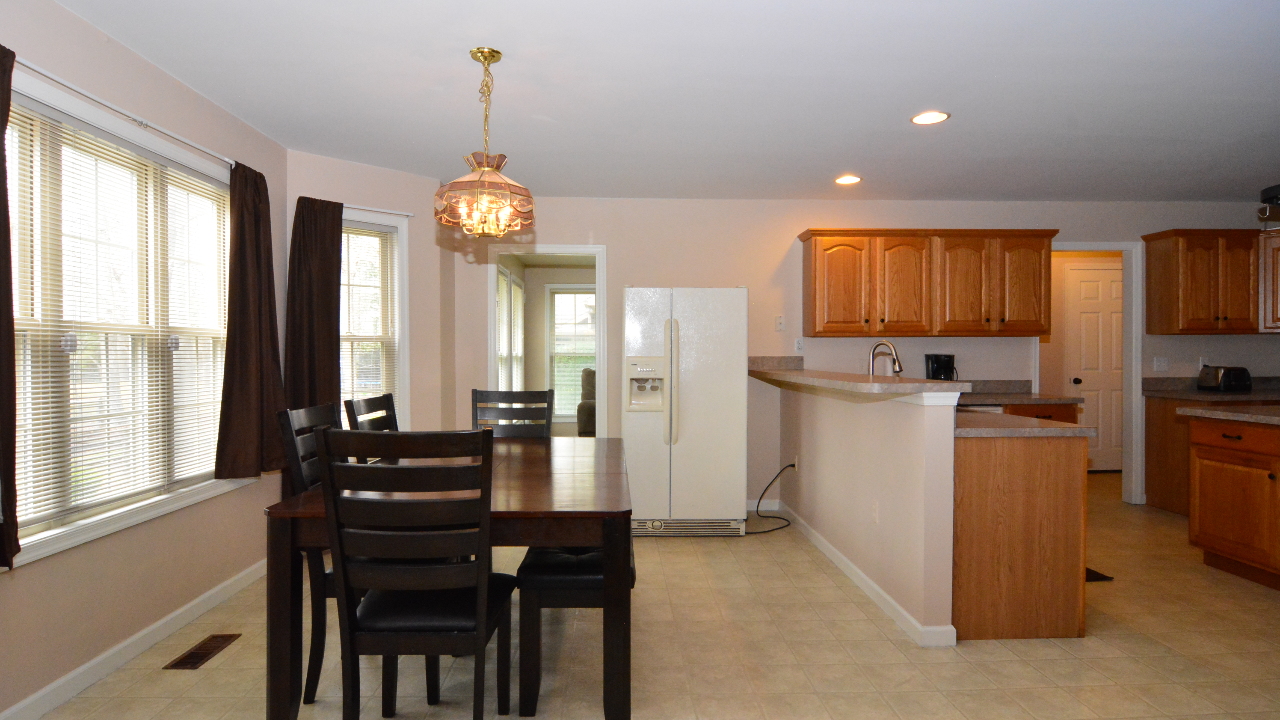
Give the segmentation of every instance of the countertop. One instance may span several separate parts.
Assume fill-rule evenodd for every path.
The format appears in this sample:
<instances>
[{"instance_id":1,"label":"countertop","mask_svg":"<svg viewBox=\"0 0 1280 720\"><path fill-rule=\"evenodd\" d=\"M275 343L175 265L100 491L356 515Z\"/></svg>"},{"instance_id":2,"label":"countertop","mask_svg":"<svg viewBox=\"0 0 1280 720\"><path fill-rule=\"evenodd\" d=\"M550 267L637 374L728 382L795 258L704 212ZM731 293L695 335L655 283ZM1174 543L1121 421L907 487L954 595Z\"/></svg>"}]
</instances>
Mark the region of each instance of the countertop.
<instances>
[{"instance_id":1,"label":"countertop","mask_svg":"<svg viewBox=\"0 0 1280 720\"><path fill-rule=\"evenodd\" d=\"M956 412L955 438L1039 437L1095 437L1098 433L1096 428L1067 423L995 413L966 411Z\"/></svg>"},{"instance_id":2,"label":"countertop","mask_svg":"<svg viewBox=\"0 0 1280 720\"><path fill-rule=\"evenodd\" d=\"M1270 377L1252 377L1253 390L1249 392L1211 392L1201 391L1196 388L1197 379L1192 377L1182 378L1157 378L1147 377L1142 380L1144 398L1148 397L1216 403L1261 402L1273 401L1280 404L1280 378Z\"/></svg>"},{"instance_id":3,"label":"countertop","mask_svg":"<svg viewBox=\"0 0 1280 720\"><path fill-rule=\"evenodd\" d=\"M814 370L749 370L749 376L775 384L782 383L864 394L874 394L900 396L929 392L968 392L971 388L970 383L906 378L887 375L866 375Z\"/></svg>"},{"instance_id":4,"label":"countertop","mask_svg":"<svg viewBox=\"0 0 1280 720\"><path fill-rule=\"evenodd\" d=\"M1083 404L1085 400L1081 397L1068 397L1035 393L987 393L967 392L960 395L958 406L988 405L986 406L1007 405L1064 404Z\"/></svg>"},{"instance_id":5,"label":"countertop","mask_svg":"<svg viewBox=\"0 0 1280 720\"><path fill-rule=\"evenodd\" d=\"M1177 414L1182 415L1223 420L1274 425L1280 425L1280 406L1240 406L1236 407L1228 406L1215 406L1213 407L1202 407L1180 408L1176 410Z\"/></svg>"}]
</instances>

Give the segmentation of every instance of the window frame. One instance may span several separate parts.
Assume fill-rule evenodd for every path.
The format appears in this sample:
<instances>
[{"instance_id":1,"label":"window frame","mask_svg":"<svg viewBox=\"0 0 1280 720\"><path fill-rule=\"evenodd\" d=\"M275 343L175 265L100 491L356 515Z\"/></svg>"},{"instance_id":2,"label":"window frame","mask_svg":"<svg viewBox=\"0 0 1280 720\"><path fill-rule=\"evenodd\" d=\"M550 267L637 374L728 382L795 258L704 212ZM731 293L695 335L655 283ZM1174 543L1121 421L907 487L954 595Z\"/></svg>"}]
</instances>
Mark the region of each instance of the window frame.
<instances>
[{"instance_id":1,"label":"window frame","mask_svg":"<svg viewBox=\"0 0 1280 720\"><path fill-rule=\"evenodd\" d=\"M493 326L492 344L495 349L496 373L495 389L521 391L526 387L524 375L527 358L525 343L525 312L527 308L527 293L524 280L513 275L508 268L499 266L497 270L498 282L492 297L496 321ZM507 292L506 311L507 335L506 340L510 355L504 356L501 351L504 319L501 315L498 297L504 282ZM515 287L520 289L521 303L517 321L517 314L514 303ZM508 387L502 388L504 370L503 357L509 357L505 370L509 372ZM517 356L520 361L520 372L518 383L515 369ZM519 353L516 352L517 333L519 340Z\"/></svg>"},{"instance_id":2,"label":"window frame","mask_svg":"<svg viewBox=\"0 0 1280 720\"><path fill-rule=\"evenodd\" d=\"M599 296L594 283L552 283L544 286L545 297L544 308L546 316L545 323L546 341L546 375L545 382L548 389L555 390L554 382L555 370L554 364L555 352L555 316L554 297L558 294L587 294L591 294L596 302L596 322L592 325L595 329L595 347L593 364L598 366L600 354ZM557 414L553 414L553 422L576 422L576 414ZM597 366L597 398L600 394L599 380L600 374Z\"/></svg>"}]
</instances>

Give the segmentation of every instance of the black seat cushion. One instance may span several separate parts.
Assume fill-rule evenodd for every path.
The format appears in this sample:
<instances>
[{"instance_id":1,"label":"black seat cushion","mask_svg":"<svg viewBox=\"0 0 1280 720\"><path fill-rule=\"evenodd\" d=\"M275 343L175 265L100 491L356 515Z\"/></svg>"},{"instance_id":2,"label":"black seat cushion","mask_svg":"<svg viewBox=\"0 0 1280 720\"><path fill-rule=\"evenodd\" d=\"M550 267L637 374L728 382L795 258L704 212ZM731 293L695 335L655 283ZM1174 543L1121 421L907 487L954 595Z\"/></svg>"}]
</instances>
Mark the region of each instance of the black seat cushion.
<instances>
[{"instance_id":1,"label":"black seat cushion","mask_svg":"<svg viewBox=\"0 0 1280 720\"><path fill-rule=\"evenodd\" d=\"M361 631L382 632L474 632L476 599L474 587L448 590L413 591L369 590L356 611L357 621ZM499 614L517 586L517 578L507 574L491 573L488 588L488 627L494 627Z\"/></svg>"},{"instance_id":2,"label":"black seat cushion","mask_svg":"<svg viewBox=\"0 0 1280 720\"><path fill-rule=\"evenodd\" d=\"M536 590L556 589L602 590L604 585L604 556L602 548L594 547L579 548L569 547L529 548L517 572L521 586Z\"/></svg>"}]
</instances>

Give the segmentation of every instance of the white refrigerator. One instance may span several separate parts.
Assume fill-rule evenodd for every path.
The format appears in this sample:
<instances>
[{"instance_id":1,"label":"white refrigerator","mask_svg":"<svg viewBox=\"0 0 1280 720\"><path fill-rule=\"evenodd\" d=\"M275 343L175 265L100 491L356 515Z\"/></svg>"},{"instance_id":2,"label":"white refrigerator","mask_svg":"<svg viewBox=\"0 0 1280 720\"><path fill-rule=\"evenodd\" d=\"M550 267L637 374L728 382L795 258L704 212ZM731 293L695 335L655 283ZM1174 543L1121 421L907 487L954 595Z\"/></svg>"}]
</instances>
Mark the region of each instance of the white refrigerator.
<instances>
[{"instance_id":1,"label":"white refrigerator","mask_svg":"<svg viewBox=\"0 0 1280 720\"><path fill-rule=\"evenodd\" d=\"M637 535L742 535L746 516L747 292L746 288L626 288L625 305L622 430L633 510L633 532Z\"/></svg>"}]
</instances>

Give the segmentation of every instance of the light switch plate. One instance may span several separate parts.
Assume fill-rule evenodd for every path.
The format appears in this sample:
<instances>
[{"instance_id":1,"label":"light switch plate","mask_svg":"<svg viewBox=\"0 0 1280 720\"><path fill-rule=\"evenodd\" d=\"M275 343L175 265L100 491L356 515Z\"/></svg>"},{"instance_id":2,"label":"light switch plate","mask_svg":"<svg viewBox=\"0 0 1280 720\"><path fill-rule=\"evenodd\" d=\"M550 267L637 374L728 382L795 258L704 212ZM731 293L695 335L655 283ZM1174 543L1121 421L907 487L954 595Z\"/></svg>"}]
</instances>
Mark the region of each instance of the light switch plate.
<instances>
[{"instance_id":1,"label":"light switch plate","mask_svg":"<svg viewBox=\"0 0 1280 720\"><path fill-rule=\"evenodd\" d=\"M784 316L778 314L775 318L775 331L781 332L784 328Z\"/></svg>"}]
</instances>

